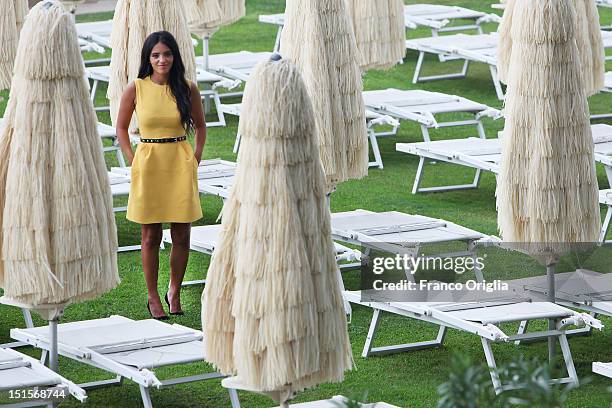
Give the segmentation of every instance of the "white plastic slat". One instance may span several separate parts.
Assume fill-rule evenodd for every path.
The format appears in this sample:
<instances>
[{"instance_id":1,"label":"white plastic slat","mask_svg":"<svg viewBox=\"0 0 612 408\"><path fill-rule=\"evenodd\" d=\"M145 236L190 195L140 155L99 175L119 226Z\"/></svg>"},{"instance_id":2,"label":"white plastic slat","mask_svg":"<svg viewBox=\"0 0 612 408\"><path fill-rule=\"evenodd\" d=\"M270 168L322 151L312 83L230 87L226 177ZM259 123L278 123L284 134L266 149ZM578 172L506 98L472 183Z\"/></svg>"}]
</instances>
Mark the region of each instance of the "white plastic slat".
<instances>
[{"instance_id":1,"label":"white plastic slat","mask_svg":"<svg viewBox=\"0 0 612 408\"><path fill-rule=\"evenodd\" d=\"M485 16L486 13L481 12L461 7L427 4L416 4L412 5L408 5L404 6L405 16L417 16L423 18L434 20L457 19L476 19Z\"/></svg>"}]
</instances>

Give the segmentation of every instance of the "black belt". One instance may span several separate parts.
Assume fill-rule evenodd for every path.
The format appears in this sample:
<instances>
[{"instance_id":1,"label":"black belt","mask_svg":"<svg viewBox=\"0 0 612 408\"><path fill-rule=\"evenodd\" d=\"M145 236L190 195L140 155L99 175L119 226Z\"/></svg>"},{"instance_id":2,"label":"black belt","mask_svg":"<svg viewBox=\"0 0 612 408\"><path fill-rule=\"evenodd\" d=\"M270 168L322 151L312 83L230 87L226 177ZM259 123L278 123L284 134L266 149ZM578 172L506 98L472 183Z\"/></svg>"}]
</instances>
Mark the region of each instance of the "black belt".
<instances>
[{"instance_id":1,"label":"black belt","mask_svg":"<svg viewBox=\"0 0 612 408\"><path fill-rule=\"evenodd\" d=\"M186 140L186 136L179 136L181 137L165 138L156 138L152 139L140 138L140 142L145 143L171 143L178 142Z\"/></svg>"}]
</instances>

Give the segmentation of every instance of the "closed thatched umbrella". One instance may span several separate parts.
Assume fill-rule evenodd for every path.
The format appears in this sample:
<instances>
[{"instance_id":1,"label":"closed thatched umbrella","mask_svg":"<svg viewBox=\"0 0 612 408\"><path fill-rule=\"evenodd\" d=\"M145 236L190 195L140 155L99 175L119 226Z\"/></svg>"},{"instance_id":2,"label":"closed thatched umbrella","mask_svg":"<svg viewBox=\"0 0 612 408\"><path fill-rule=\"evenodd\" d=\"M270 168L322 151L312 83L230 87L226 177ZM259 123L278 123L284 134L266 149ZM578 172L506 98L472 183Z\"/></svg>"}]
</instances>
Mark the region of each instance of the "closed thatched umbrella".
<instances>
[{"instance_id":1,"label":"closed thatched umbrella","mask_svg":"<svg viewBox=\"0 0 612 408\"><path fill-rule=\"evenodd\" d=\"M116 231L109 183L97 128L97 118L89 97L75 27L71 17L58 3L46 1L34 7L27 18L17 52L16 68L5 120L5 129L0 142L0 204L2 253L0 267L0 285L4 288L6 297L27 305L60 304L93 298L115 287L119 281L116 260Z\"/></svg>"},{"instance_id":2,"label":"closed thatched umbrella","mask_svg":"<svg viewBox=\"0 0 612 408\"><path fill-rule=\"evenodd\" d=\"M368 146L366 130L365 111L362 95L362 82L359 64L359 55L354 34L344 0L288 0L286 6L286 20L281 39L281 54L295 63L302 74L314 108L320 154L329 190L333 189L334 185L350 179L358 179L367 175L368 161Z\"/></svg>"},{"instance_id":3,"label":"closed thatched umbrella","mask_svg":"<svg viewBox=\"0 0 612 408\"><path fill-rule=\"evenodd\" d=\"M405 41L404 4L402 0L347 0L348 10L352 20L352 25L355 33L357 46L361 54L360 63L362 70L375 69L389 69L402 60L405 54Z\"/></svg>"},{"instance_id":4,"label":"closed thatched umbrella","mask_svg":"<svg viewBox=\"0 0 612 408\"><path fill-rule=\"evenodd\" d=\"M598 202L598 190L593 153L593 147L584 77L581 73L581 63L576 40L576 12L571 0L515 0L509 2L500 30L500 48L505 56L500 58L501 68L508 85L505 110L506 122L502 144L502 156L497 191L498 223L504 241L522 244L527 252L544 260L548 268L550 300L554 302L554 266L559 256L572 248L572 244L597 242L600 218ZM551 356L555 352L551 343Z\"/></svg>"},{"instance_id":5,"label":"closed thatched umbrella","mask_svg":"<svg viewBox=\"0 0 612 408\"><path fill-rule=\"evenodd\" d=\"M10 97L5 116L5 129L0 139L0 286L4 288L3 302L33 309L50 321L50 367L57 371L57 323L66 304L94 298L114 288L119 282L116 258L117 242L111 192L97 128L97 118L90 99L73 18L56 1L45 1L36 5L30 12L25 22L18 48Z\"/></svg>"},{"instance_id":6,"label":"closed thatched umbrella","mask_svg":"<svg viewBox=\"0 0 612 408\"><path fill-rule=\"evenodd\" d=\"M605 67L605 55L599 21L599 16L596 4L592 1L578 0L572 0L571 4L575 7L575 40L577 45L583 78L583 82L587 96L600 92L604 85ZM508 0L504 16L499 28L501 43L499 49L499 71L500 79L506 84L512 49L512 41L510 33L515 5L515 0Z\"/></svg>"},{"instance_id":7,"label":"closed thatched umbrella","mask_svg":"<svg viewBox=\"0 0 612 408\"><path fill-rule=\"evenodd\" d=\"M325 179L319 158L313 109L304 83L296 67L286 59L280 62L264 62L256 67L246 87L240 124L242 146L239 153L236 180L229 198L224 207L220 242L212 259L202 300L202 311L206 358L223 373L238 376L231 386L266 393L282 403L294 393L322 382L341 381L345 370L351 368L351 355L330 227L330 216L326 199Z\"/></svg>"},{"instance_id":8,"label":"closed thatched umbrella","mask_svg":"<svg viewBox=\"0 0 612 408\"><path fill-rule=\"evenodd\" d=\"M154 32L164 30L170 32L177 41L186 71L186 76L190 81L196 82L195 54L188 27L184 4L184 0L119 0L116 6L113 21L113 30L111 36L111 43L112 53L110 67L110 76L107 96L110 102L111 120L115 125L121 97L128 84L136 78L139 70L142 46L147 36ZM134 125L131 130L135 130Z\"/></svg>"},{"instance_id":9,"label":"closed thatched umbrella","mask_svg":"<svg viewBox=\"0 0 612 408\"><path fill-rule=\"evenodd\" d=\"M245 0L187 0L185 4L188 18L189 30L203 40L203 46L204 68L208 70L208 54L209 56L208 43L210 38L217 30L223 26L232 24L246 15Z\"/></svg>"},{"instance_id":10,"label":"closed thatched umbrella","mask_svg":"<svg viewBox=\"0 0 612 408\"><path fill-rule=\"evenodd\" d=\"M28 10L27 0L0 0L0 8L3 10L0 16L0 41L3 45L2 53L0 53L0 90L7 89L10 87L13 68L20 30Z\"/></svg>"}]
</instances>

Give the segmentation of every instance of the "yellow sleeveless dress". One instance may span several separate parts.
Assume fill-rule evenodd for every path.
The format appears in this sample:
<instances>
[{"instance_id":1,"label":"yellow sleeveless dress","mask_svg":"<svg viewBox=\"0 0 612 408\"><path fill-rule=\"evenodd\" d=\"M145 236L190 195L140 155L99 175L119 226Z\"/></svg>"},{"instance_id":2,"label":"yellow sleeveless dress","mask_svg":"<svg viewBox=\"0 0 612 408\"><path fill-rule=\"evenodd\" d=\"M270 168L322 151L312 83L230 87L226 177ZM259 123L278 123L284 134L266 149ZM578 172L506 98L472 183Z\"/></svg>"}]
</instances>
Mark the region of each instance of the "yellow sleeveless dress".
<instances>
[{"instance_id":1,"label":"yellow sleeveless dress","mask_svg":"<svg viewBox=\"0 0 612 408\"><path fill-rule=\"evenodd\" d=\"M130 194L128 200L127 219L140 224L169 223L190 223L201 218L202 213L197 184L197 162L190 144L186 141L170 143L140 143L136 150L132 165ZM179 137L185 134L175 100L168 85L158 85L149 78L135 80L136 92L135 108L141 137L146 139Z\"/></svg>"}]
</instances>

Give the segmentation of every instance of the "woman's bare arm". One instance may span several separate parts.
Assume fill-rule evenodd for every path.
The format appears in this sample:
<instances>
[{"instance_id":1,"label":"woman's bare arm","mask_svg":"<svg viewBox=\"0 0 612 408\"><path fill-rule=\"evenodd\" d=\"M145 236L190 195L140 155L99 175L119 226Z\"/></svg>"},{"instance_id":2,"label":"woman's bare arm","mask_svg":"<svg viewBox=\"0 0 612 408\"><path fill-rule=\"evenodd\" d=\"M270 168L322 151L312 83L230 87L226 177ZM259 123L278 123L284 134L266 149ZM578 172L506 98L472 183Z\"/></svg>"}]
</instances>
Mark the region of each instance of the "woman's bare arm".
<instances>
[{"instance_id":1,"label":"woman's bare arm","mask_svg":"<svg viewBox=\"0 0 612 408\"><path fill-rule=\"evenodd\" d=\"M134 156L129 136L129 128L133 113L135 109L136 89L135 85L132 81L127 87L122 96L116 123L116 131L120 147L130 166L131 166Z\"/></svg>"},{"instance_id":2,"label":"woman's bare arm","mask_svg":"<svg viewBox=\"0 0 612 408\"><path fill-rule=\"evenodd\" d=\"M191 115L194 121L195 141L195 148L194 155L199 164L201 160L206 139L206 125L202 102L199 89L195 83L191 83Z\"/></svg>"}]
</instances>

